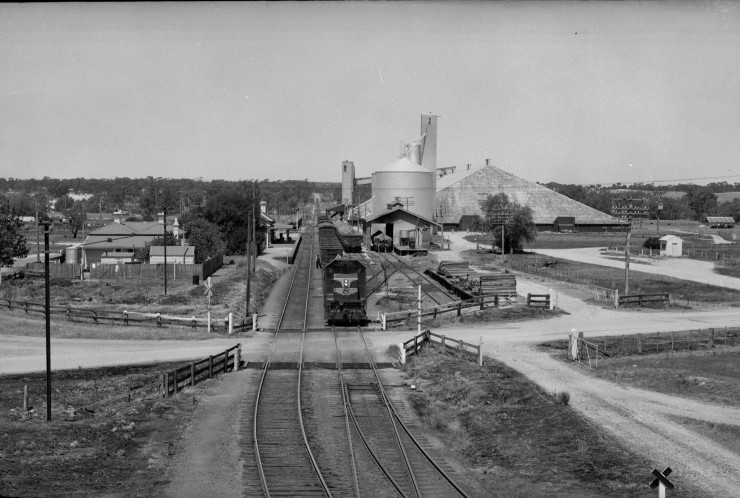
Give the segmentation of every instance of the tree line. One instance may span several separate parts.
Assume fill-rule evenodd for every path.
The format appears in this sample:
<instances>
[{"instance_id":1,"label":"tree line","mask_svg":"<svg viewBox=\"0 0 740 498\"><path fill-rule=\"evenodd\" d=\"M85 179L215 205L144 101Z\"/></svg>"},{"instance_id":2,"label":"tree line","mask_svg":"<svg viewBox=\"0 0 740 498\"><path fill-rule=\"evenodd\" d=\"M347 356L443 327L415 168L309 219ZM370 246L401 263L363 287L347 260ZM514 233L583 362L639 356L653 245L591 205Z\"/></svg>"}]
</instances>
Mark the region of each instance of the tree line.
<instances>
[{"instance_id":1,"label":"tree line","mask_svg":"<svg viewBox=\"0 0 740 498\"><path fill-rule=\"evenodd\" d=\"M611 213L613 200L624 198L644 198L648 207L651 219L684 219L701 220L706 216L731 216L736 220L740 220L740 198L719 203L717 193L740 192L740 183L715 182L705 186L690 184L660 185L638 183L629 185L615 184L608 187L592 185L588 186L550 182L542 185L569 198L605 213ZM684 196L665 195L669 192L682 192Z\"/></svg>"}]
</instances>

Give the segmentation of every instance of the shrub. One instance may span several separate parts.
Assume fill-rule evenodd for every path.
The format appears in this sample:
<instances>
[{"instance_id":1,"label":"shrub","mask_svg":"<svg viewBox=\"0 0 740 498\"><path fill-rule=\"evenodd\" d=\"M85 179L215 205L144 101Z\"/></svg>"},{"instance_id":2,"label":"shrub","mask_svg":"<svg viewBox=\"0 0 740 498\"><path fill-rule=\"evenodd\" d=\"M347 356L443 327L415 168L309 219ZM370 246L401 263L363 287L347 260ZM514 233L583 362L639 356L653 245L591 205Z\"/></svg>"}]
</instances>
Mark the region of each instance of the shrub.
<instances>
[{"instance_id":1,"label":"shrub","mask_svg":"<svg viewBox=\"0 0 740 498\"><path fill-rule=\"evenodd\" d=\"M570 396L569 392L565 391L560 391L555 393L555 400L559 403L561 403L565 405L568 405L570 400Z\"/></svg>"},{"instance_id":2,"label":"shrub","mask_svg":"<svg viewBox=\"0 0 740 498\"><path fill-rule=\"evenodd\" d=\"M657 237L650 237L645 240L643 244L643 248L648 249L654 249L659 250L660 248L660 239Z\"/></svg>"}]
</instances>

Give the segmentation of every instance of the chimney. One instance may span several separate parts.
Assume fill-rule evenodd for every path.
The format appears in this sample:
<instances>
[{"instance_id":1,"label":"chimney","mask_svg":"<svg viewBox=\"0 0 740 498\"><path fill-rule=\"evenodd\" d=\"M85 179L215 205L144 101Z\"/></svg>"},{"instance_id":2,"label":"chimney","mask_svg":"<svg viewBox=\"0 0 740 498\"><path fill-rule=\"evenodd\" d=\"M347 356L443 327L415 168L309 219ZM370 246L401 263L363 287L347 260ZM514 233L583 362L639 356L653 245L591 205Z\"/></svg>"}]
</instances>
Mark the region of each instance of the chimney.
<instances>
[{"instance_id":1,"label":"chimney","mask_svg":"<svg viewBox=\"0 0 740 498\"><path fill-rule=\"evenodd\" d=\"M260 212L266 214L266 210L267 202L263 200L261 201L260 202Z\"/></svg>"},{"instance_id":2,"label":"chimney","mask_svg":"<svg viewBox=\"0 0 740 498\"><path fill-rule=\"evenodd\" d=\"M471 165L469 162L467 165L467 170L470 170L471 166Z\"/></svg>"},{"instance_id":3,"label":"chimney","mask_svg":"<svg viewBox=\"0 0 740 498\"><path fill-rule=\"evenodd\" d=\"M118 210L113 213L113 218L115 223L124 224L123 219L123 213L119 210Z\"/></svg>"},{"instance_id":4,"label":"chimney","mask_svg":"<svg viewBox=\"0 0 740 498\"><path fill-rule=\"evenodd\" d=\"M486 158L485 162L486 166L490 166L491 164L491 160L490 158Z\"/></svg>"}]
</instances>

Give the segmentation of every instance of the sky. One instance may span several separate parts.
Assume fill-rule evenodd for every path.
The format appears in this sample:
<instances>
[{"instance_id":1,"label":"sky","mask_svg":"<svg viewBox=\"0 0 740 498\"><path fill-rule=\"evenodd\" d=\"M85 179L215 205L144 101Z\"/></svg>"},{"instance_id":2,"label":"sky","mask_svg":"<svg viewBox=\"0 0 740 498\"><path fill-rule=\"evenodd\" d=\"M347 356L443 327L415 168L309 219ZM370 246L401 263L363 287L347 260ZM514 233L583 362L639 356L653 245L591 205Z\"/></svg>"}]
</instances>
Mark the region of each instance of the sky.
<instances>
[{"instance_id":1,"label":"sky","mask_svg":"<svg viewBox=\"0 0 740 498\"><path fill-rule=\"evenodd\" d=\"M679 183L740 182L740 2L437 2L92 3L0 4L0 178L88 178L141 177L339 181L342 161L353 160L358 176L367 176L398 158L401 143L409 143L420 135L420 114L438 114L438 167L480 165L489 157L495 165L531 181L588 184L648 182Z\"/></svg>"}]
</instances>

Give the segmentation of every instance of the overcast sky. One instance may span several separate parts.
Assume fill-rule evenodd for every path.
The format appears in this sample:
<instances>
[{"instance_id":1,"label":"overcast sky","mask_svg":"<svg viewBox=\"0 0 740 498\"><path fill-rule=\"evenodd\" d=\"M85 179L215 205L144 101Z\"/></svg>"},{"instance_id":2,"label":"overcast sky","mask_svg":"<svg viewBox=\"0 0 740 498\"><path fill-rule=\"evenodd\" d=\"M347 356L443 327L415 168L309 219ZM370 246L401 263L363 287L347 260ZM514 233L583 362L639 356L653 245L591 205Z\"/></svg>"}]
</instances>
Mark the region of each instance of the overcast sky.
<instances>
[{"instance_id":1,"label":"overcast sky","mask_svg":"<svg viewBox=\"0 0 740 498\"><path fill-rule=\"evenodd\" d=\"M366 176L397 158L401 141L410 142L420 135L420 114L435 113L439 118L438 166L481 164L490 157L494 164L529 180L571 183L655 182L681 180L740 182L740 2L454 2L416 3L355 2L351 3L308 3L0 4L0 177L186 177L210 179L303 179L339 182L342 160L354 160L359 176Z\"/></svg>"}]
</instances>

